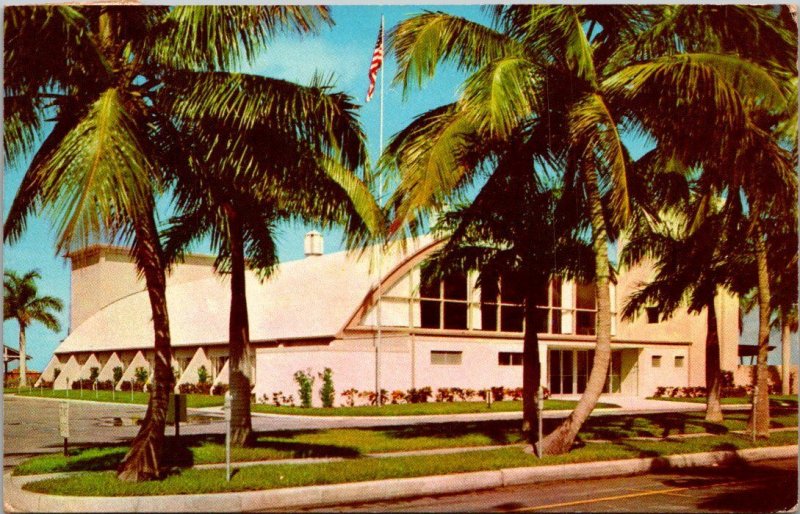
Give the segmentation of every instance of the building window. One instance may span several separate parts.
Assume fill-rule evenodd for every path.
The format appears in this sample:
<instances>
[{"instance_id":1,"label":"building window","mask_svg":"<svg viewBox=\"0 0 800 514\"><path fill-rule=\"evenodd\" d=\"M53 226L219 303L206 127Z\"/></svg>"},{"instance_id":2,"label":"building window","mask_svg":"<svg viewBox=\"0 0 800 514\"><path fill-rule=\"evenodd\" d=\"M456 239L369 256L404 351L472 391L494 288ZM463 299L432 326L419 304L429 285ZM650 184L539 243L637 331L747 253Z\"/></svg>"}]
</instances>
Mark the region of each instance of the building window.
<instances>
[{"instance_id":1,"label":"building window","mask_svg":"<svg viewBox=\"0 0 800 514\"><path fill-rule=\"evenodd\" d=\"M426 272L426 268L422 268L421 272L420 299L421 328L448 329L467 329L468 296L466 275L461 273L450 275L441 280L432 277Z\"/></svg>"},{"instance_id":2,"label":"building window","mask_svg":"<svg viewBox=\"0 0 800 514\"><path fill-rule=\"evenodd\" d=\"M498 365L503 366L521 366L523 362L523 354L520 352L498 352Z\"/></svg>"},{"instance_id":3,"label":"building window","mask_svg":"<svg viewBox=\"0 0 800 514\"><path fill-rule=\"evenodd\" d=\"M647 319L648 324L655 324L659 322L659 311L658 307L651 306L645 308Z\"/></svg>"},{"instance_id":4,"label":"building window","mask_svg":"<svg viewBox=\"0 0 800 514\"><path fill-rule=\"evenodd\" d=\"M683 356L675 356L675 359L674 364L676 368L680 368L684 367L684 361L685 357Z\"/></svg>"},{"instance_id":5,"label":"building window","mask_svg":"<svg viewBox=\"0 0 800 514\"><path fill-rule=\"evenodd\" d=\"M653 369L654 368L659 368L661 365L661 356L659 355L653 355L651 361Z\"/></svg>"},{"instance_id":6,"label":"building window","mask_svg":"<svg viewBox=\"0 0 800 514\"><path fill-rule=\"evenodd\" d=\"M431 351L431 365L460 365L462 362L462 351Z\"/></svg>"},{"instance_id":7,"label":"building window","mask_svg":"<svg viewBox=\"0 0 800 514\"><path fill-rule=\"evenodd\" d=\"M576 300L575 304L576 310L576 324L575 333L578 335L595 335L596 304L595 287L593 283L582 283L580 282L576 284Z\"/></svg>"}]
</instances>

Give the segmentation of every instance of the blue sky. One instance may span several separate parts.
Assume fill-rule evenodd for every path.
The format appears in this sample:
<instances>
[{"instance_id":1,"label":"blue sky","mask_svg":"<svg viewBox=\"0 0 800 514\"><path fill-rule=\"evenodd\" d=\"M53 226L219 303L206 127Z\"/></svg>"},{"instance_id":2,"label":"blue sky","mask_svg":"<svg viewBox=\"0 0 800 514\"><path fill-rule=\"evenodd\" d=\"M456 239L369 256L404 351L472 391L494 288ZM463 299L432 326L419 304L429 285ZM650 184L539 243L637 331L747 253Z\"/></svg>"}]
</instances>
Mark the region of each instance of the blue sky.
<instances>
[{"instance_id":1,"label":"blue sky","mask_svg":"<svg viewBox=\"0 0 800 514\"><path fill-rule=\"evenodd\" d=\"M454 6L442 5L429 7L405 5L383 7L334 5L331 9L335 25L314 36L289 35L278 38L252 63L245 67L244 71L305 83L318 71L327 76L333 73L339 89L352 95L359 103L363 102L368 83L367 74L383 12L387 31L402 19L427 9L441 10L486 23L487 18L477 5ZM70 279L69 263L54 253L54 236L46 219L29 219L28 230L20 241L12 246L4 245L4 267L22 272L35 268L41 271L40 292L64 299L66 310L61 314L62 330L57 335L36 325L28 329L28 352L32 354L31 367L40 370L45 366L56 346L67 335ZM396 66L388 55L385 64L385 111L384 134L386 139L404 127L414 116L455 99L463 76L451 66L443 65L437 71L437 76L421 89L411 91L404 100L400 86L391 85ZM302 236L311 228L299 224L283 225L278 236L279 255L282 261L302 258ZM369 150L373 160L379 153L379 100L377 90L375 97L360 110L360 116L369 140ZM6 213L17 190L27 164L9 169L4 173L4 213ZM15 322L8 321L3 324L4 343L17 347L18 329ZM341 249L341 233L325 232L325 252ZM756 323L747 320L744 334L753 334L748 342L755 342ZM635 154L642 146L633 143Z\"/></svg>"}]
</instances>

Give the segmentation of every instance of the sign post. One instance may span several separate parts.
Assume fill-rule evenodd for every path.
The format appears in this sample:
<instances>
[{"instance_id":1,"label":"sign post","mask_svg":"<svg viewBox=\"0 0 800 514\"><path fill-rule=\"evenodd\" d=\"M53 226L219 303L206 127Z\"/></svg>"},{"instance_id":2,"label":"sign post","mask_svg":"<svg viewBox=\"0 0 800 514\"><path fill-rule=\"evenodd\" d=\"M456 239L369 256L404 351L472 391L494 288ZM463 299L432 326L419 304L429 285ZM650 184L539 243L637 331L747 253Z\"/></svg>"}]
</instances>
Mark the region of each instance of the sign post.
<instances>
[{"instance_id":1,"label":"sign post","mask_svg":"<svg viewBox=\"0 0 800 514\"><path fill-rule=\"evenodd\" d=\"M69 432L69 402L60 402L59 413L59 432L61 436L64 440L64 446L63 450L65 458L68 455L68 439L70 435Z\"/></svg>"},{"instance_id":2,"label":"sign post","mask_svg":"<svg viewBox=\"0 0 800 514\"><path fill-rule=\"evenodd\" d=\"M226 456L226 479L229 483L231 477L230 460L230 450L231 428L231 399L230 392L225 394L224 401L224 411L226 427L226 436L225 440Z\"/></svg>"},{"instance_id":3,"label":"sign post","mask_svg":"<svg viewBox=\"0 0 800 514\"><path fill-rule=\"evenodd\" d=\"M536 447L536 453L537 457L542 458L542 453L541 446L542 448L543 426L543 418L544 400L543 389L541 385L538 387L537 394L538 407L537 412L537 425L538 435Z\"/></svg>"}]
</instances>

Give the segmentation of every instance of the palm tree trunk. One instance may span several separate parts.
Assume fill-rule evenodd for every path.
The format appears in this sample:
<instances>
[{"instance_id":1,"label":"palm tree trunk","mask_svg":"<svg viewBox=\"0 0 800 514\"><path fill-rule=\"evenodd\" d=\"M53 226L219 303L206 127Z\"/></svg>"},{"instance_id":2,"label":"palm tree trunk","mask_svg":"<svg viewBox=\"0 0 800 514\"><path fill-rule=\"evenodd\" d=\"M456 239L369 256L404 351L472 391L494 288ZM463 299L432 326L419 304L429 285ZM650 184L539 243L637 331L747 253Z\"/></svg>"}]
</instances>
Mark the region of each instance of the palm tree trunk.
<instances>
[{"instance_id":1,"label":"palm tree trunk","mask_svg":"<svg viewBox=\"0 0 800 514\"><path fill-rule=\"evenodd\" d=\"M781 339L782 361L782 395L791 395L791 325L789 317L784 309L781 314Z\"/></svg>"},{"instance_id":2,"label":"palm tree trunk","mask_svg":"<svg viewBox=\"0 0 800 514\"><path fill-rule=\"evenodd\" d=\"M720 347L718 334L716 310L714 302L714 297L713 295L707 306L707 326L705 374L707 393L707 402L705 420L712 422L719 422L723 421L723 415L721 405L721 391L722 373L720 367Z\"/></svg>"},{"instance_id":3,"label":"palm tree trunk","mask_svg":"<svg viewBox=\"0 0 800 514\"><path fill-rule=\"evenodd\" d=\"M26 378L27 364L26 341L25 326L20 322L19 337L19 387L26 387L27 383Z\"/></svg>"},{"instance_id":4,"label":"palm tree trunk","mask_svg":"<svg viewBox=\"0 0 800 514\"><path fill-rule=\"evenodd\" d=\"M249 327L245 283L245 267L243 229L240 215L231 204L225 204L224 208L228 221L231 267L231 302L229 326L229 384L231 395L231 444L235 446L245 446L250 442L252 435L252 427L250 407L251 384L250 379L249 342Z\"/></svg>"},{"instance_id":5,"label":"palm tree trunk","mask_svg":"<svg viewBox=\"0 0 800 514\"><path fill-rule=\"evenodd\" d=\"M770 304L769 273L766 248L763 232L760 221L756 221L756 239L755 248L756 252L759 317L757 366L755 376L755 388L753 398L751 415L748 424L749 429L755 433L756 437L763 438L769 438L769 406L768 373L767 361L770 327Z\"/></svg>"},{"instance_id":6,"label":"palm tree trunk","mask_svg":"<svg viewBox=\"0 0 800 514\"><path fill-rule=\"evenodd\" d=\"M539 317L539 313L536 307L536 293L548 282L537 280L531 281L525 303L525 331L523 343L523 416L522 431L525 438L534 448L539 441L538 422L539 412L542 407L539 403L538 396L538 391L541 381L541 364L539 356L539 343L537 331Z\"/></svg>"},{"instance_id":7,"label":"palm tree trunk","mask_svg":"<svg viewBox=\"0 0 800 514\"><path fill-rule=\"evenodd\" d=\"M131 448L118 467L117 475L120 480L131 481L139 481L159 478L163 475L162 462L166 416L169 398L174 386L174 379L171 368L171 342L166 297L166 283L164 261L153 214L151 209L141 220L134 220L136 239L134 254L139 268L144 274L150 301L154 331L155 368L153 389L151 393L147 411L141 428L131 444Z\"/></svg>"},{"instance_id":8,"label":"palm tree trunk","mask_svg":"<svg viewBox=\"0 0 800 514\"><path fill-rule=\"evenodd\" d=\"M596 336L597 340L592 368L584 392L572 413L552 432L545 437L542 444L544 454L558 454L569 452L580 429L595 407L603 391L608 374L611 352L610 342L611 336L611 318L609 284L609 266L606 228L602 208L602 200L599 192L596 173L590 170L586 175L586 186L591 212L595 264L596 326Z\"/></svg>"}]
</instances>

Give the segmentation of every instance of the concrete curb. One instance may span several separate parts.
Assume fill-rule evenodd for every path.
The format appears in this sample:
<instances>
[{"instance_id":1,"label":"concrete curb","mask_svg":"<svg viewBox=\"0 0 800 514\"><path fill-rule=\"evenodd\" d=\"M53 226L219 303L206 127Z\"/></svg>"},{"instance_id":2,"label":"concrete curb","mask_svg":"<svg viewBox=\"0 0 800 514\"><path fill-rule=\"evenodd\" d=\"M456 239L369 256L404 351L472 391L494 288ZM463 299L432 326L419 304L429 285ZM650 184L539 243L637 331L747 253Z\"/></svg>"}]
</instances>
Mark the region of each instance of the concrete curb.
<instances>
[{"instance_id":1,"label":"concrete curb","mask_svg":"<svg viewBox=\"0 0 800 514\"><path fill-rule=\"evenodd\" d=\"M798 446L785 446L689 454L661 457L495 470L434 476L394 479L363 482L228 493L130 497L71 497L34 493L22 490L23 484L58 475L13 477L9 474L4 475L5 501L15 510L39 512L169 512L213 511L236 512L260 509L294 509L304 507L318 507L346 503L392 500L407 497L465 492L507 486L550 481L632 475L655 471L703 466L722 466L742 462L794 457L798 456Z\"/></svg>"}]
</instances>

